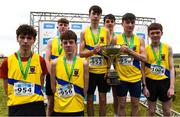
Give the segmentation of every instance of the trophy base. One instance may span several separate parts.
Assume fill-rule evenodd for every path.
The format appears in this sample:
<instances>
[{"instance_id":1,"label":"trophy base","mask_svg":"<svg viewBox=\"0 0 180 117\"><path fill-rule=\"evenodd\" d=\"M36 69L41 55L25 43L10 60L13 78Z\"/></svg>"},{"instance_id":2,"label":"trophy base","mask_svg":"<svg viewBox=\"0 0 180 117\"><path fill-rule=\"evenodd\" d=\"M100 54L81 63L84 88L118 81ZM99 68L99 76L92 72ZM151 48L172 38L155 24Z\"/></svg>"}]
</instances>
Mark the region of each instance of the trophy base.
<instances>
[{"instance_id":1,"label":"trophy base","mask_svg":"<svg viewBox=\"0 0 180 117\"><path fill-rule=\"evenodd\" d=\"M113 78L108 78L107 80L107 84L110 85L119 85L120 83L120 79L119 81L116 77L115 79Z\"/></svg>"},{"instance_id":2,"label":"trophy base","mask_svg":"<svg viewBox=\"0 0 180 117\"><path fill-rule=\"evenodd\" d=\"M112 70L108 73L107 84L110 85L119 85L120 84L120 80L118 80L119 77L116 71Z\"/></svg>"}]
</instances>

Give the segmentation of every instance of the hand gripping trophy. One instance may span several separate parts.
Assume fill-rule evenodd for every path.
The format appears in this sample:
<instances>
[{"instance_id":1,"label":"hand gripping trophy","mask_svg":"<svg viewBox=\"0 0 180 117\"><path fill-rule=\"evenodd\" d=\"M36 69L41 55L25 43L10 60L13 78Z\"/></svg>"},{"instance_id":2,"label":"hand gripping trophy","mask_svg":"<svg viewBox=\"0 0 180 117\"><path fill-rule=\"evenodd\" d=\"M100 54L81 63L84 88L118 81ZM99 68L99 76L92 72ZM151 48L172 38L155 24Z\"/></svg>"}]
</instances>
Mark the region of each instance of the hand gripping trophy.
<instances>
[{"instance_id":1,"label":"hand gripping trophy","mask_svg":"<svg viewBox=\"0 0 180 117\"><path fill-rule=\"evenodd\" d=\"M113 45L109 45L107 46L103 46L101 47L101 51L102 55L108 58L108 66L107 79L107 83L110 85L117 85L121 82L118 80L119 77L117 73L114 68L114 62L117 57L121 55L120 49L120 45L115 45L111 46Z\"/></svg>"}]
</instances>

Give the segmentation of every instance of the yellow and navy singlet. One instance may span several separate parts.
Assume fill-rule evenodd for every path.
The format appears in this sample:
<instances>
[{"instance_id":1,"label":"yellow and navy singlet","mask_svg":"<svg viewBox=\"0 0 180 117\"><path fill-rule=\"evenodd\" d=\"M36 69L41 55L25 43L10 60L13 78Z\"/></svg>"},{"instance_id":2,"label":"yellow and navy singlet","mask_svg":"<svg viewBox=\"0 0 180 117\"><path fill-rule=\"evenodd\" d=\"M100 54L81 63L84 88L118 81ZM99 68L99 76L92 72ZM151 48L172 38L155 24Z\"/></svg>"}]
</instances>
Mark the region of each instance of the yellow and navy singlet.
<instances>
[{"instance_id":1,"label":"yellow and navy singlet","mask_svg":"<svg viewBox=\"0 0 180 117\"><path fill-rule=\"evenodd\" d=\"M60 43L59 44L58 39L60 39L60 36L56 36L52 39L52 43L51 56L51 60L52 60L58 57L59 56L63 56L64 55L64 51ZM59 50L59 49L62 49L63 50ZM58 50L58 47L59 45L59 48ZM61 43L61 40L60 41Z\"/></svg>"},{"instance_id":2,"label":"yellow and navy singlet","mask_svg":"<svg viewBox=\"0 0 180 117\"><path fill-rule=\"evenodd\" d=\"M117 59L116 57L116 63L115 68L119 76L119 80L127 82L131 82L132 83L140 81L142 76L140 68L140 61L133 58L133 56L126 54L122 54L124 55L120 55ZM134 43L132 48L136 53L140 53L140 38L138 36L134 35ZM117 37L117 43L115 44L119 45L123 45L126 44L123 38L123 34L118 34Z\"/></svg>"},{"instance_id":3,"label":"yellow and navy singlet","mask_svg":"<svg viewBox=\"0 0 180 117\"><path fill-rule=\"evenodd\" d=\"M34 102L39 101L43 101L44 99L43 94L41 90L41 76L42 72L40 60L40 56L39 55L34 53L31 60L30 67L28 73L27 78L25 81L24 79L19 66L18 60L14 54L8 57L8 98L7 105L10 106L19 105ZM24 71L27 65L27 61L22 61L22 64Z\"/></svg>"},{"instance_id":4,"label":"yellow and navy singlet","mask_svg":"<svg viewBox=\"0 0 180 117\"><path fill-rule=\"evenodd\" d=\"M158 65L154 56L153 53L151 46L152 45L149 45L146 47L147 59L148 60L146 64L145 65L145 73L146 77L154 80L162 80L168 78L170 78L169 63L168 64L169 58L168 59L169 55L168 52L169 52L168 48L169 48L167 44L163 43L162 44L162 49L161 60L161 64L160 66ZM158 51L157 51L156 54L158 57L160 52Z\"/></svg>"},{"instance_id":5,"label":"yellow and navy singlet","mask_svg":"<svg viewBox=\"0 0 180 117\"><path fill-rule=\"evenodd\" d=\"M93 73L98 74L106 73L107 71L107 60L100 54L95 54L92 56L87 58L87 60L89 63L89 72ZM94 45L95 45L93 40L92 35L90 28L91 27L87 27L85 30L85 47L86 51L90 51L94 49ZM97 39L98 34L94 34L95 39L100 40L98 42L99 45L100 43L100 46L106 46L107 44L107 31L106 31L107 29L103 27L100 27L100 31L99 38Z\"/></svg>"},{"instance_id":6,"label":"yellow and navy singlet","mask_svg":"<svg viewBox=\"0 0 180 117\"><path fill-rule=\"evenodd\" d=\"M84 59L77 56L76 61L74 67L74 69L69 81L64 64L64 57L62 56L59 57L58 57L56 65L56 91L54 95L54 111L56 112L67 113L84 111L84 73L84 68L83 63ZM71 69L72 64L67 64L68 71L72 70ZM72 93L69 92L73 90L73 93L71 92Z\"/></svg>"}]
</instances>

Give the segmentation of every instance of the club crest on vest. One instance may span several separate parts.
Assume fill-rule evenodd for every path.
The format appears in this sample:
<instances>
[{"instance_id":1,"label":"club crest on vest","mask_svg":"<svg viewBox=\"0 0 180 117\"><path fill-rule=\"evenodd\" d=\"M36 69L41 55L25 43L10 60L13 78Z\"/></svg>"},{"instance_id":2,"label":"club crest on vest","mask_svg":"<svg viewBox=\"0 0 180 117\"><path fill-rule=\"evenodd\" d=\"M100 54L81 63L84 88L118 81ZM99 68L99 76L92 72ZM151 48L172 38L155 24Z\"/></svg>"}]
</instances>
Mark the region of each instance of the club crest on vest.
<instances>
[{"instance_id":1,"label":"club crest on vest","mask_svg":"<svg viewBox=\"0 0 180 117\"><path fill-rule=\"evenodd\" d=\"M30 66L30 71L29 69L30 73L28 74L35 74L35 66Z\"/></svg>"},{"instance_id":2,"label":"club crest on vest","mask_svg":"<svg viewBox=\"0 0 180 117\"><path fill-rule=\"evenodd\" d=\"M104 37L100 37L100 43L104 43Z\"/></svg>"},{"instance_id":3,"label":"club crest on vest","mask_svg":"<svg viewBox=\"0 0 180 117\"><path fill-rule=\"evenodd\" d=\"M74 73L73 76L79 76L79 69L74 69Z\"/></svg>"}]
</instances>

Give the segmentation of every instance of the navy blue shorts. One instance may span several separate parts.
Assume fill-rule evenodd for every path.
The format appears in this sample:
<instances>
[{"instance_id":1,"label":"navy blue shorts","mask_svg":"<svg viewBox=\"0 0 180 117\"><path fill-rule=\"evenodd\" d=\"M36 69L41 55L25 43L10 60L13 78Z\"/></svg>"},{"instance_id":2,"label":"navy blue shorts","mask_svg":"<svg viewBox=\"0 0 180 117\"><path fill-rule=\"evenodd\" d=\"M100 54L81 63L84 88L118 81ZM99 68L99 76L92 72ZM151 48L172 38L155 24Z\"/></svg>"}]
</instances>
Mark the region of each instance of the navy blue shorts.
<instances>
[{"instance_id":1,"label":"navy blue shorts","mask_svg":"<svg viewBox=\"0 0 180 117\"><path fill-rule=\"evenodd\" d=\"M122 97L127 96L128 90L129 92L131 97L133 97L140 98L141 94L141 81L140 81L133 83L132 83L121 81L120 85L117 85L117 96L118 96Z\"/></svg>"},{"instance_id":2,"label":"navy blue shorts","mask_svg":"<svg viewBox=\"0 0 180 117\"><path fill-rule=\"evenodd\" d=\"M67 116L65 117L70 116L68 117L73 116L84 116L84 111L79 111L81 112L75 112L69 113L71 112L67 113L62 113L54 112L53 111L52 116Z\"/></svg>"},{"instance_id":3,"label":"navy blue shorts","mask_svg":"<svg viewBox=\"0 0 180 117\"><path fill-rule=\"evenodd\" d=\"M104 79L104 75L106 74L99 74L89 73L89 85L87 94L93 95L95 91L97 85L98 87L98 91L101 93L107 93L108 92L110 87L107 83L108 82Z\"/></svg>"},{"instance_id":4,"label":"navy blue shorts","mask_svg":"<svg viewBox=\"0 0 180 117\"><path fill-rule=\"evenodd\" d=\"M165 102L171 99L171 97L170 99L167 95L167 92L170 86L170 80L171 79L167 78L163 80L153 80L149 78L146 78L146 83L147 89L148 89L150 93L150 97L147 97L147 99L153 102L157 101L157 99L158 99L163 102Z\"/></svg>"},{"instance_id":5,"label":"navy blue shorts","mask_svg":"<svg viewBox=\"0 0 180 117\"><path fill-rule=\"evenodd\" d=\"M39 102L34 102L20 105L10 106L8 108L8 115L11 116L44 116L46 115L45 110L45 106L43 101L37 101Z\"/></svg>"}]
</instances>

